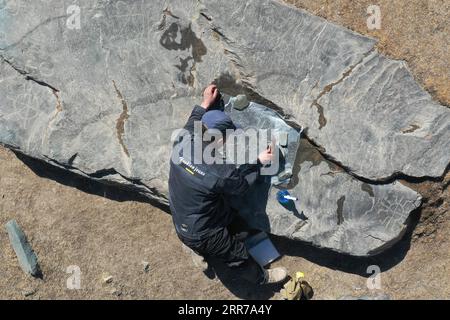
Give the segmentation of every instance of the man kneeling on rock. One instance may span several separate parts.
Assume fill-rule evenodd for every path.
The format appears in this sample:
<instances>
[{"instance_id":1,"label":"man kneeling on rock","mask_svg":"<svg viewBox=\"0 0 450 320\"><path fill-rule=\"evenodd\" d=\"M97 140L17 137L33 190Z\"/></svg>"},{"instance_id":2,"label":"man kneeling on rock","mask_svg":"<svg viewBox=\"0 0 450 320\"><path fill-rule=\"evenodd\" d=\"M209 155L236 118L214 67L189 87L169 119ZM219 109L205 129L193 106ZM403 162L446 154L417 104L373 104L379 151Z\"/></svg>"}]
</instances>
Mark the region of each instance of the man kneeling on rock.
<instances>
[{"instance_id":1,"label":"man kneeling on rock","mask_svg":"<svg viewBox=\"0 0 450 320\"><path fill-rule=\"evenodd\" d=\"M229 116L220 110L213 110L220 97L218 88L214 85L210 85L205 89L201 106L195 106L184 128L184 134L179 134L175 142L170 163L169 186L169 199L173 220L177 234L181 241L195 253L201 257L205 268L207 265L202 258L216 257L223 261L230 267L235 268L238 274L250 282L263 284L281 282L288 276L285 268L264 269L257 264L249 254L241 237L233 232L233 226L238 221L237 214L230 206L227 200L228 196L244 194L259 176L261 165L271 163L273 156L270 148L259 154L257 163L241 165L238 169L235 164L226 163L222 164L205 162L203 158L203 151L207 145L199 134L194 132L195 122L201 122L202 129L201 136L205 129L214 129L220 131L226 140L226 130L236 128ZM200 155L196 154L195 139L200 142Z\"/></svg>"}]
</instances>

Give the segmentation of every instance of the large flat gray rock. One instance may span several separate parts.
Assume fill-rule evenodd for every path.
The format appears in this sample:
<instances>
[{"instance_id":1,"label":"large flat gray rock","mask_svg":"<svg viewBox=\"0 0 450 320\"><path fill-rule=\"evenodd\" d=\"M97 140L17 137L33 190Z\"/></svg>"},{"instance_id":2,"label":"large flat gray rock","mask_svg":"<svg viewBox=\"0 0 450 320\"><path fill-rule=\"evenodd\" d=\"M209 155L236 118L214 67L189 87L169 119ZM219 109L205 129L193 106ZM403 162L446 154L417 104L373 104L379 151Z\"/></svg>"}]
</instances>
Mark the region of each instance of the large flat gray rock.
<instances>
[{"instance_id":1,"label":"large flat gray rock","mask_svg":"<svg viewBox=\"0 0 450 320\"><path fill-rule=\"evenodd\" d=\"M441 177L450 161L450 109L433 102L430 96L415 81L404 62L387 59L374 50L375 40L330 23L323 19L271 0L227 1L204 1L203 13L209 17L211 27L220 33L220 40L233 63L236 71L245 83L267 99L283 107L284 112L293 117L303 126L307 127L309 138L324 149L324 153L360 177L375 180L386 180L398 174L419 177Z\"/></svg>"},{"instance_id":2,"label":"large flat gray rock","mask_svg":"<svg viewBox=\"0 0 450 320\"><path fill-rule=\"evenodd\" d=\"M448 165L450 153L450 109L438 105L414 80L404 62L390 60L376 53L372 53L367 57L353 71L350 76L334 86L332 90L316 101L327 123L322 127L311 119L310 136L319 144L326 146L327 152L357 175L374 180L390 177L398 173L416 177L440 177ZM339 139L333 139L333 135L338 135ZM359 92L356 97L352 92Z\"/></svg>"},{"instance_id":3,"label":"large flat gray rock","mask_svg":"<svg viewBox=\"0 0 450 320\"><path fill-rule=\"evenodd\" d=\"M378 254L397 241L405 232L410 212L420 205L421 198L419 194L399 183L376 185L365 183L348 174L339 167L323 158L319 151L305 139L301 139L299 147L294 138L292 144L298 148L297 152L290 150L286 158L296 155L293 165L293 177L288 185L272 186L270 176L262 177L244 196L231 199L233 205L252 227L286 237L311 243L318 247L323 247L344 253L361 256ZM278 124L278 115L262 110L261 106L251 104L249 108L243 111L231 110L231 117L236 124L247 127L289 132L290 136L294 136L293 129L286 125ZM277 201L276 194L279 190L287 188L293 196L299 197L299 201L283 205Z\"/></svg>"},{"instance_id":4,"label":"large flat gray rock","mask_svg":"<svg viewBox=\"0 0 450 320\"><path fill-rule=\"evenodd\" d=\"M278 110L306 128L306 135L322 147L326 155L352 173L370 180L383 180L399 172L414 176L439 176L449 162L448 145L448 110L436 104L418 87L402 64L385 59L374 51L374 41L302 11L271 1L205 1L183 0L153 1L79 1L81 29L69 28L71 14L66 12L72 1L43 0L31 1L0 1L0 143L35 158L106 183L114 183L167 205L168 163L173 132L184 124L194 104L199 102L202 90L213 79L217 79L222 88L244 88L277 104ZM251 202L241 210L252 224L270 232L353 255L367 255L379 252L399 239L405 229L410 212L419 205L420 195L398 183L366 184L322 157L318 150L302 140L297 159L290 159L296 169L290 187L301 199L295 214L273 201L274 187L263 183L261 187L271 194L266 206L248 215ZM373 79L366 75L369 71L376 75Z\"/></svg>"}]
</instances>

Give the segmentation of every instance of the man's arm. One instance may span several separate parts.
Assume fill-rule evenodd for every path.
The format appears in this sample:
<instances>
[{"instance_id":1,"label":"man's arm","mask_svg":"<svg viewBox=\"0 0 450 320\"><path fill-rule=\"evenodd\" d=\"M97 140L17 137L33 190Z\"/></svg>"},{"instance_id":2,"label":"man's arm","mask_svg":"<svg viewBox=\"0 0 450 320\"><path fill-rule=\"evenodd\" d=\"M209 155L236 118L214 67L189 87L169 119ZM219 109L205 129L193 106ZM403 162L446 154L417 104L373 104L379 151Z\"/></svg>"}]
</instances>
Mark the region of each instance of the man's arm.
<instances>
[{"instance_id":1,"label":"man's arm","mask_svg":"<svg viewBox=\"0 0 450 320\"><path fill-rule=\"evenodd\" d=\"M191 134L194 130L194 125L195 121L201 121L202 117L205 113L214 103L218 99L219 92L216 85L210 85L203 91L203 99L201 105L196 105L193 110L187 122L184 127L184 129L188 130Z\"/></svg>"},{"instance_id":2,"label":"man's arm","mask_svg":"<svg viewBox=\"0 0 450 320\"><path fill-rule=\"evenodd\" d=\"M241 166L230 172L230 174L223 178L219 180L216 186L216 191L220 193L231 195L236 195L245 193L256 180L259 175L259 171L261 164L258 160L258 164L248 164Z\"/></svg>"},{"instance_id":3,"label":"man's arm","mask_svg":"<svg viewBox=\"0 0 450 320\"><path fill-rule=\"evenodd\" d=\"M205 110L203 107L196 105L193 110L187 122L184 127L184 129L188 130L191 133L195 132L194 131L194 125L195 121L201 121L202 117L206 112L206 108Z\"/></svg>"},{"instance_id":4,"label":"man's arm","mask_svg":"<svg viewBox=\"0 0 450 320\"><path fill-rule=\"evenodd\" d=\"M271 162L273 158L272 150L272 146L270 146L258 156L257 163L255 164L246 164L239 167L234 170L227 176L219 180L216 186L218 192L230 195L236 195L245 193L256 180L260 174L260 169L263 165Z\"/></svg>"}]
</instances>

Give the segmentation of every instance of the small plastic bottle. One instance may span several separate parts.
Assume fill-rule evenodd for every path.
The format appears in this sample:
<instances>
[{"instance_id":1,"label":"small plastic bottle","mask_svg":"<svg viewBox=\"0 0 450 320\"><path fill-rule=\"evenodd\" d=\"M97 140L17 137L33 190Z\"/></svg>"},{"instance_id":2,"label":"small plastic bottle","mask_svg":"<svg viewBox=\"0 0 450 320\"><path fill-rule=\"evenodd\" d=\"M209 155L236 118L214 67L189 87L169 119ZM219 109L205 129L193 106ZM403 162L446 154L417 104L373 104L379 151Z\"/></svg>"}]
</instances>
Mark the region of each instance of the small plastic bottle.
<instances>
[{"instance_id":1,"label":"small plastic bottle","mask_svg":"<svg viewBox=\"0 0 450 320\"><path fill-rule=\"evenodd\" d=\"M298 201L298 198L291 196L290 193L286 190L281 190L277 192L277 200L282 204L286 204L290 201Z\"/></svg>"}]
</instances>

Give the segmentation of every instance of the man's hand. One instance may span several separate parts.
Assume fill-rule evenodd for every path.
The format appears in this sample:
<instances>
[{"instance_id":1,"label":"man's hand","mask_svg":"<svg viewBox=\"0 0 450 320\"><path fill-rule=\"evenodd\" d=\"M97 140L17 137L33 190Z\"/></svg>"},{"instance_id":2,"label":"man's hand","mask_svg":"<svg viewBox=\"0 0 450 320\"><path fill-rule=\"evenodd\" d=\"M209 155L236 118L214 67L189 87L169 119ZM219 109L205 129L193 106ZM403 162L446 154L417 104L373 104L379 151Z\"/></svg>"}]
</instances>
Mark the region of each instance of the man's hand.
<instances>
[{"instance_id":1,"label":"man's hand","mask_svg":"<svg viewBox=\"0 0 450 320\"><path fill-rule=\"evenodd\" d=\"M203 96L203 100L201 104L201 108L202 107L205 109L209 109L216 101L219 94L219 91L216 85L212 84L211 83L204 91Z\"/></svg>"},{"instance_id":2,"label":"man's hand","mask_svg":"<svg viewBox=\"0 0 450 320\"><path fill-rule=\"evenodd\" d=\"M273 146L271 145L267 147L267 149L259 154L258 159L263 165L265 165L269 163L273 160L273 155L272 150Z\"/></svg>"}]
</instances>

